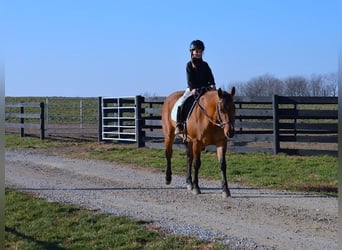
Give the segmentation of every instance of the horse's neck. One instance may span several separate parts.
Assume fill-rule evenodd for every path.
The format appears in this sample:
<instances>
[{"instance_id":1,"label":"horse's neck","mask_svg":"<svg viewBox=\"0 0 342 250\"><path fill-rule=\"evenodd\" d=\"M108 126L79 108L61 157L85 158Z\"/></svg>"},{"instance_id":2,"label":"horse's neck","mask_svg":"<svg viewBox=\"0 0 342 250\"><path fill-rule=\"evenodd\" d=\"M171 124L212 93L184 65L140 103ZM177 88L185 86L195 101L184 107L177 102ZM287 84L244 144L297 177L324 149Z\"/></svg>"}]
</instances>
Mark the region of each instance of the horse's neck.
<instances>
[{"instance_id":1,"label":"horse's neck","mask_svg":"<svg viewBox=\"0 0 342 250\"><path fill-rule=\"evenodd\" d=\"M218 101L218 99L217 92L215 91L209 91L204 94L204 97L206 101L206 105L211 106L212 104L215 108L216 110L216 105Z\"/></svg>"},{"instance_id":2,"label":"horse's neck","mask_svg":"<svg viewBox=\"0 0 342 250\"><path fill-rule=\"evenodd\" d=\"M214 117L216 113L216 108L218 100L218 97L216 91L208 91L200 98L199 103L201 106L205 111L207 115L213 118L215 118Z\"/></svg>"}]
</instances>

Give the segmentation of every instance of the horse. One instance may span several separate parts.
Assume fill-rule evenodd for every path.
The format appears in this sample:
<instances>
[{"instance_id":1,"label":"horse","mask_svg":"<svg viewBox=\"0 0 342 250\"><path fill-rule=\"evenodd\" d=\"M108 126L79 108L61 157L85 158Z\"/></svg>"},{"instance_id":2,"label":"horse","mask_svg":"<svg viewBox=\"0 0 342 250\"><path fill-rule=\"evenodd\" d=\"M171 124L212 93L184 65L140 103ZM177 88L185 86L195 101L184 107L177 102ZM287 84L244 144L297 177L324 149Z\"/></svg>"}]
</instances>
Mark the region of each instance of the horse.
<instances>
[{"instance_id":1,"label":"horse","mask_svg":"<svg viewBox=\"0 0 342 250\"><path fill-rule=\"evenodd\" d=\"M222 197L230 197L231 195L228 185L226 173L227 167L225 153L226 155L228 138L234 137L235 109L235 104L233 98L235 94L235 87L232 87L230 93L224 91L220 88L217 90L209 90L199 97L197 101L194 105L191 113L187 120L185 128L185 133L179 135L183 141L186 148L187 156L187 172L186 177L187 189L192 191L195 194L200 194L201 192L198 179L201 162L201 152L207 145L216 145L216 151L218 160L220 165L222 185ZM184 92L178 91L168 96L165 100L162 107L162 126L164 137L165 153L167 166L165 180L167 185L171 184L172 178L171 161L173 150L172 146L175 139L175 129L176 123L172 118L171 113L175 104ZM192 164L194 169L194 175L192 179Z\"/></svg>"}]
</instances>

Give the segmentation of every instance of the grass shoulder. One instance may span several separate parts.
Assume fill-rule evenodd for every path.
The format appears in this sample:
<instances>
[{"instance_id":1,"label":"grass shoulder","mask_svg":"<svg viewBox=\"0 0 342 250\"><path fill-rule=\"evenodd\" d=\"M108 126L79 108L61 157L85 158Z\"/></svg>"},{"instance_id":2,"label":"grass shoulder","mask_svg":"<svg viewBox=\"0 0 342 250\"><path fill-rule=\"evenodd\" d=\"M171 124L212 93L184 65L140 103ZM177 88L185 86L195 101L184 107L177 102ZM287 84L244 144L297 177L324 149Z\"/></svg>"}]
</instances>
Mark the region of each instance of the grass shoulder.
<instances>
[{"instance_id":1,"label":"grass shoulder","mask_svg":"<svg viewBox=\"0 0 342 250\"><path fill-rule=\"evenodd\" d=\"M243 185L270 188L272 189L310 192L337 196L337 186L338 170L337 157L328 155L310 156L291 156L284 154L272 155L264 153L254 153L244 154L229 152L227 154L228 174L229 182ZM87 159L95 159L128 164L146 168L156 171L164 172L166 164L164 150L160 149L142 148L136 148L135 146L112 143L102 143L85 141L69 140L50 140L52 139L41 140L38 138L27 137L21 138L15 135L6 135L6 147L14 149L25 149L34 150L38 152L50 152L76 158ZM202 151L202 163L200 171L201 178L208 178L220 180L220 171L218 162L215 153ZM182 174L186 174L186 154L184 150L174 150L172 161L173 173Z\"/></svg>"},{"instance_id":2,"label":"grass shoulder","mask_svg":"<svg viewBox=\"0 0 342 250\"><path fill-rule=\"evenodd\" d=\"M183 237L171 236L164 231L154 227L152 222L146 221L136 220L129 218L97 213L96 211L92 211L86 210L74 205L69 205L52 202L48 202L42 199L34 197L30 194L11 189L6 189L6 205L5 214L6 218L5 233L5 249L84 249L85 245L89 249L224 249L223 245L197 240L191 237Z\"/></svg>"}]
</instances>

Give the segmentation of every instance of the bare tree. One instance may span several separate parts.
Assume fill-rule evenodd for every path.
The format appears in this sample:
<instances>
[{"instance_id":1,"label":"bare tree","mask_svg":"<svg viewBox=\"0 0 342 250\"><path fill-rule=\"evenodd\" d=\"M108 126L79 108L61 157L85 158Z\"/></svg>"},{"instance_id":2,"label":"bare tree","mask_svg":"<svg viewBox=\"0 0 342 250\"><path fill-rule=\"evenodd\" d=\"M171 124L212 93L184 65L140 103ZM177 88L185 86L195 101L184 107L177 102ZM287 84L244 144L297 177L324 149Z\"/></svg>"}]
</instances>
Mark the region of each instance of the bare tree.
<instances>
[{"instance_id":1,"label":"bare tree","mask_svg":"<svg viewBox=\"0 0 342 250\"><path fill-rule=\"evenodd\" d=\"M310 79L309 82L310 91L310 96L323 96L323 79L322 75L318 74L320 75L313 74Z\"/></svg>"},{"instance_id":2,"label":"bare tree","mask_svg":"<svg viewBox=\"0 0 342 250\"><path fill-rule=\"evenodd\" d=\"M234 86L236 90L235 95L240 96L247 96L246 93L246 82L240 81L234 81L236 82L231 82L233 83L228 84L228 88L227 89L229 90Z\"/></svg>"},{"instance_id":3,"label":"bare tree","mask_svg":"<svg viewBox=\"0 0 342 250\"><path fill-rule=\"evenodd\" d=\"M283 85L281 80L269 74L265 74L258 77L253 78L246 83L246 87L245 91L246 96L271 96L275 94L280 95L284 94L283 93Z\"/></svg>"},{"instance_id":4,"label":"bare tree","mask_svg":"<svg viewBox=\"0 0 342 250\"><path fill-rule=\"evenodd\" d=\"M313 74L308 80L304 77L300 76L292 76L281 80L269 74L265 74L257 77L251 78L248 82L238 81L230 84L228 89L235 85L237 95L242 96L256 97L257 96L271 96L275 94L279 95L296 96L337 96L337 85L338 87L337 73L330 73L328 74Z\"/></svg>"},{"instance_id":5,"label":"bare tree","mask_svg":"<svg viewBox=\"0 0 342 250\"><path fill-rule=\"evenodd\" d=\"M316 75L317 74L312 75L309 81L310 89L310 95L313 96L337 96L337 74L335 73L328 73L330 74L326 74L320 75L322 74Z\"/></svg>"},{"instance_id":6,"label":"bare tree","mask_svg":"<svg viewBox=\"0 0 342 250\"><path fill-rule=\"evenodd\" d=\"M298 76L292 76L294 77L289 77L284 80L285 87L286 89L284 93L285 95L292 96L309 96L308 81L304 77Z\"/></svg>"},{"instance_id":7,"label":"bare tree","mask_svg":"<svg viewBox=\"0 0 342 250\"><path fill-rule=\"evenodd\" d=\"M323 95L326 96L337 96L338 92L338 77L337 73L331 73L323 75L323 82L324 90Z\"/></svg>"}]
</instances>

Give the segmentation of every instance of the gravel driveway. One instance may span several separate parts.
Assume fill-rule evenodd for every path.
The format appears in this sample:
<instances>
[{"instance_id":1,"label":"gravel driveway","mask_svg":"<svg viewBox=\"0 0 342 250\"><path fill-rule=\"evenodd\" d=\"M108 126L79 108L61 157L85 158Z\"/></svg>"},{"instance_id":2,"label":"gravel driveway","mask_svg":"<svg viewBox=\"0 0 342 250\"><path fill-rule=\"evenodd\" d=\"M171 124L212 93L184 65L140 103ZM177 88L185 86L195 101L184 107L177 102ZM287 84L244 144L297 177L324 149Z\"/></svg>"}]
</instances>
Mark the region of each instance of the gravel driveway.
<instances>
[{"instance_id":1,"label":"gravel driveway","mask_svg":"<svg viewBox=\"0 0 342 250\"><path fill-rule=\"evenodd\" d=\"M203 239L222 241L233 249L337 249L336 233L337 229L337 198L315 196L309 194L270 190L230 185L232 197L224 200L221 196L220 182L216 181L205 181L201 178L202 195L194 195L186 189L184 176L173 175L173 183L169 186L164 185L164 174L157 173L131 166L114 164L103 161L73 159L44 153L38 153L31 151L25 151L5 150L5 182L7 187L13 187L37 194L39 196L50 200L77 204L103 212L119 215L126 215L136 218L147 220L153 220L156 224L177 234L191 234Z\"/></svg>"}]
</instances>

